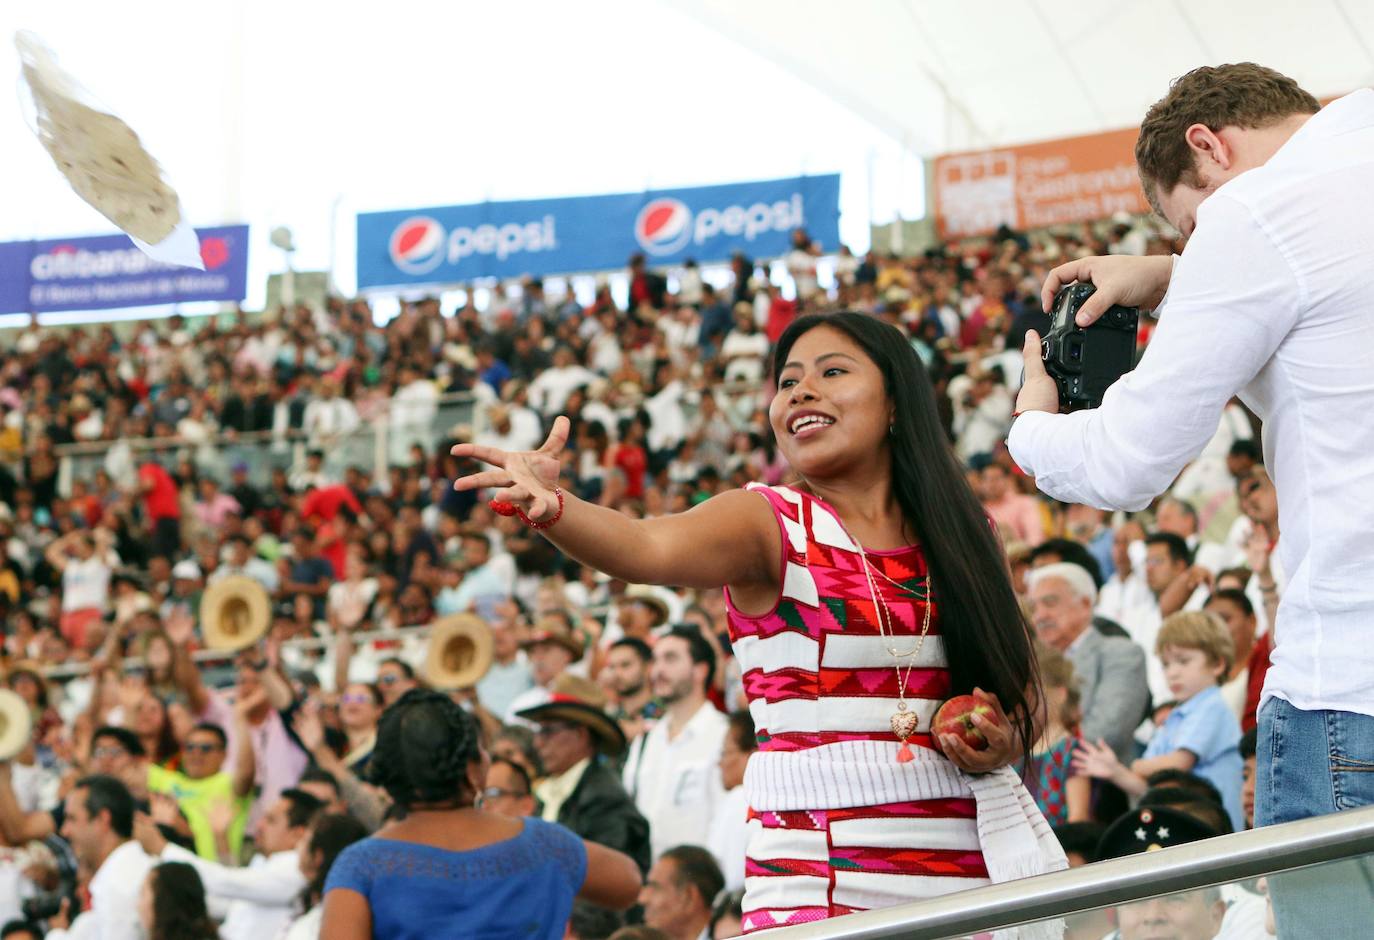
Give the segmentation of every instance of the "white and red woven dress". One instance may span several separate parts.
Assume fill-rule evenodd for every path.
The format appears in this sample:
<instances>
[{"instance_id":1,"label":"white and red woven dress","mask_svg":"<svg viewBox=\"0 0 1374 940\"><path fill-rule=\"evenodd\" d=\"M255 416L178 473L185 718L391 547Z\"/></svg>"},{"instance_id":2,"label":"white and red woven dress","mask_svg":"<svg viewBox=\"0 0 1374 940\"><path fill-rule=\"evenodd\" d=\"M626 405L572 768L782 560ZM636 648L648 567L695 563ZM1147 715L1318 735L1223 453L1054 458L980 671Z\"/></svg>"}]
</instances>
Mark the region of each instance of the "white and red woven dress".
<instances>
[{"instance_id":1,"label":"white and red woven dress","mask_svg":"<svg viewBox=\"0 0 1374 940\"><path fill-rule=\"evenodd\" d=\"M905 699L920 721L910 742L916 759L900 764L890 719L898 703L898 678L888 640L881 635L871 590L878 590L888 609L892 630L906 648L920 631L929 597L926 561L919 546L867 552L874 588L864 574L862 556L830 506L799 489L750 485L768 500L780 527L784 562L776 608L757 617L742 614L727 597L731 637L759 738L759 750L749 761L745 783L750 805L743 927L749 932L889 906L1067 867L1064 856L1033 800L1010 768L979 776L962 773L933 747L929 731L931 715L951 689L937 607L932 608L929 634L907 680ZM1041 931L1022 928L1021 937L1055 936L1053 925Z\"/></svg>"}]
</instances>

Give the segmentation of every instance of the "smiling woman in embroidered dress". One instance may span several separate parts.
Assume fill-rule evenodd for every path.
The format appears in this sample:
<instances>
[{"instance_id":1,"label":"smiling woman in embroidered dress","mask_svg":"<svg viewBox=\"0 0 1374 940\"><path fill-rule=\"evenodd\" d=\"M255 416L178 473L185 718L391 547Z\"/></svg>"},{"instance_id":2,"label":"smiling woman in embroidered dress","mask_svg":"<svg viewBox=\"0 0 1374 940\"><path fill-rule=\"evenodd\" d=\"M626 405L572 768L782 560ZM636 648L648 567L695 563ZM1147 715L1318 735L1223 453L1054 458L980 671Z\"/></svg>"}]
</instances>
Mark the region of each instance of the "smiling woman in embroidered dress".
<instances>
[{"instance_id":1,"label":"smiling woman in embroidered dress","mask_svg":"<svg viewBox=\"0 0 1374 940\"><path fill-rule=\"evenodd\" d=\"M845 313L796 320L774 349L770 426L797 482L722 493L686 513L639 521L568 496L558 486L559 457L569 429L560 416L541 450L517 454L464 443L452 451L495 466L457 480L457 489L496 488L493 509L519 514L571 557L618 579L701 589L726 588L732 641L761 743L744 780L751 808L743 923L747 931L832 917L1066 867L1062 852L1010 764L1023 756L1030 731L1034 655L1029 630L1015 599L1000 546L940 427L932 387L914 351L896 329L863 314ZM995 720L975 719L990 743L982 752L930 733L930 717L943 698L970 691L995 704ZM1021 929L1021 937L1053 936L1049 927Z\"/></svg>"}]
</instances>

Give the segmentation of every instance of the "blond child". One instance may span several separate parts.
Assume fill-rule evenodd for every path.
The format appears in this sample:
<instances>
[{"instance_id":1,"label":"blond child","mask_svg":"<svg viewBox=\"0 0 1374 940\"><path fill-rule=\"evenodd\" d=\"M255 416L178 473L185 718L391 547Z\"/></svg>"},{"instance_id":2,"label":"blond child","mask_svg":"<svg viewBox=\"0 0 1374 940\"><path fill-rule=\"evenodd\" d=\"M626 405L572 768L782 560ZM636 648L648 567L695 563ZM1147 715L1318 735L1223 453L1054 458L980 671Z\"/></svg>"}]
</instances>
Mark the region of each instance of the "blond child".
<instances>
[{"instance_id":1,"label":"blond child","mask_svg":"<svg viewBox=\"0 0 1374 940\"><path fill-rule=\"evenodd\" d=\"M1162 623L1156 645L1175 706L1150 740L1143 757L1125 767L1104 743L1083 742L1075 759L1075 769L1092 777L1108 780L1134 798L1145 793L1148 777L1164 769L1175 769L1193 773L1211 782L1222 795L1224 806L1236 830L1245 828L1241 804L1242 762L1238 749L1241 733L1237 719L1220 694L1219 684L1229 674L1234 656L1233 640L1225 624L1212 613L1190 611L1173 614Z\"/></svg>"}]
</instances>

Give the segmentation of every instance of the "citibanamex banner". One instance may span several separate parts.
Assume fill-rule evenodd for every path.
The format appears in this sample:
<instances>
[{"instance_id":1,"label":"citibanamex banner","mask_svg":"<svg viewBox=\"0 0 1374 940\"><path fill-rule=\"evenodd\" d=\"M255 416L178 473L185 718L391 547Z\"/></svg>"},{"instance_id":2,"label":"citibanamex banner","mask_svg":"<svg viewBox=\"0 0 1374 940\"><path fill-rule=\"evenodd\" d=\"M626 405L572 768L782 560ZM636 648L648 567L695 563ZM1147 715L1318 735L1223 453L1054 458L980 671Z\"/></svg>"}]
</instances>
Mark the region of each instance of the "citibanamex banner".
<instances>
[{"instance_id":1,"label":"citibanamex banner","mask_svg":"<svg viewBox=\"0 0 1374 940\"><path fill-rule=\"evenodd\" d=\"M792 230L803 227L827 252L838 248L839 175L825 175L746 183L611 195L500 202L359 214L357 224L357 273L359 289L424 284L457 284L477 279L603 271L623 267L631 255L641 252L655 265L671 265L690 259L703 263L725 261L738 251L755 258L779 256L789 251Z\"/></svg>"},{"instance_id":2,"label":"citibanamex banner","mask_svg":"<svg viewBox=\"0 0 1374 940\"><path fill-rule=\"evenodd\" d=\"M1118 212L1143 213L1150 211L1139 183L1134 156L1136 128L1031 144L941 156L935 159L933 203L939 229L943 237L956 238L989 234L1004 224L1019 230L1104 219Z\"/></svg>"},{"instance_id":3,"label":"citibanamex banner","mask_svg":"<svg viewBox=\"0 0 1374 940\"><path fill-rule=\"evenodd\" d=\"M205 271L156 262L135 247L126 235L117 235L0 243L0 313L35 313L132 307L199 301L241 301L246 295L249 227L245 225L197 229Z\"/></svg>"}]
</instances>

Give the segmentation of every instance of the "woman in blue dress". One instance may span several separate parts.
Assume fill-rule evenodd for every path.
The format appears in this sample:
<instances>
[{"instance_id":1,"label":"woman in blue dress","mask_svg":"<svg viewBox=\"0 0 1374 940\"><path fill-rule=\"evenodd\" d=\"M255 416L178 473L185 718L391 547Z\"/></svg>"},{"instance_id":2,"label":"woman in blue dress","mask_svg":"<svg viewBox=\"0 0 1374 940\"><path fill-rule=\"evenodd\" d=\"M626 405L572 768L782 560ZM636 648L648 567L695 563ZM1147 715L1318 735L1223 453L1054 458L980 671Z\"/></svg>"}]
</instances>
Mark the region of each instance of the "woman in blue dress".
<instances>
[{"instance_id":1,"label":"woman in blue dress","mask_svg":"<svg viewBox=\"0 0 1374 940\"><path fill-rule=\"evenodd\" d=\"M477 722L445 695L417 689L408 693L386 711L379 724L369 777L386 790L404 815L373 836L349 846L337 859L327 879L321 936L336 940L415 940L444 937L555 939L563 937L574 898L617 910L634 905L641 882L639 869L629 857L600 845L585 842L562 827L536 818L513 819L475 807L490 762L480 745Z\"/></svg>"}]
</instances>

